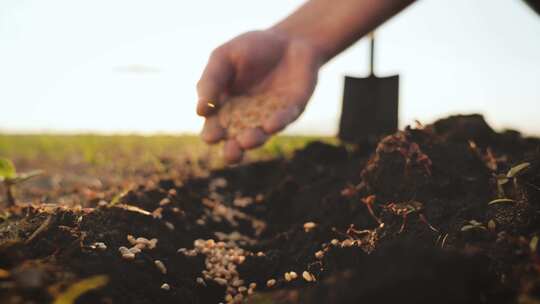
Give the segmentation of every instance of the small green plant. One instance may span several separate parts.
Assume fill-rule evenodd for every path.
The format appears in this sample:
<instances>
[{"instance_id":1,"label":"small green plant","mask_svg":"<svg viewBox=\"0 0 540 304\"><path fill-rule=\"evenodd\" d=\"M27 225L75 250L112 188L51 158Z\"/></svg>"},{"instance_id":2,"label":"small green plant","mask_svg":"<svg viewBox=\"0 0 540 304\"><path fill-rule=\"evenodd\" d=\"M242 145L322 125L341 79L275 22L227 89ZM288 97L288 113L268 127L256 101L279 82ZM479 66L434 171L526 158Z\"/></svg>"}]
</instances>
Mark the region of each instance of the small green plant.
<instances>
[{"instance_id":1,"label":"small green plant","mask_svg":"<svg viewBox=\"0 0 540 304\"><path fill-rule=\"evenodd\" d=\"M22 173L17 173L16 169L13 163L9 160L4 158L0 158L0 182L4 185L6 193L8 203L10 206L15 205L16 201L13 192L13 187L16 185L28 180L29 179L42 174L42 170L36 170L28 172Z\"/></svg>"}]
</instances>

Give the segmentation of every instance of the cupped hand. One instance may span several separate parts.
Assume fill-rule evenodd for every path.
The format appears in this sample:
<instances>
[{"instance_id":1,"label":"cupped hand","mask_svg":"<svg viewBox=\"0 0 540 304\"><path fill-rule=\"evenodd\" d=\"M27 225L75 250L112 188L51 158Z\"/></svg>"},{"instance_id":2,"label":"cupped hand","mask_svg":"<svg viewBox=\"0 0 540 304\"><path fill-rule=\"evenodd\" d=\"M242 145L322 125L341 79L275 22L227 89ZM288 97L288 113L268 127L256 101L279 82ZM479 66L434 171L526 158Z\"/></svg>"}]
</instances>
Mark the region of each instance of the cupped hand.
<instances>
[{"instance_id":1,"label":"cupped hand","mask_svg":"<svg viewBox=\"0 0 540 304\"><path fill-rule=\"evenodd\" d=\"M321 60L315 48L305 41L274 30L247 32L235 38L214 50L197 85L198 98L197 113L206 118L201 136L204 141L211 144L224 140L224 158L229 163L238 163L242 158L244 150L253 149L263 144L272 135L281 130L298 118L304 109L316 85L318 71L321 65ZM239 113L253 105L250 111L264 112L254 116L257 121L246 124L245 128L233 132L232 127L224 122L220 110L226 108L225 104L230 101L229 108L231 108L233 100L244 100L236 108ZM229 118L235 126L241 125L243 119L248 119L240 114ZM280 106L266 106L266 103L276 103ZM247 104L252 100L257 100L258 104Z\"/></svg>"}]
</instances>

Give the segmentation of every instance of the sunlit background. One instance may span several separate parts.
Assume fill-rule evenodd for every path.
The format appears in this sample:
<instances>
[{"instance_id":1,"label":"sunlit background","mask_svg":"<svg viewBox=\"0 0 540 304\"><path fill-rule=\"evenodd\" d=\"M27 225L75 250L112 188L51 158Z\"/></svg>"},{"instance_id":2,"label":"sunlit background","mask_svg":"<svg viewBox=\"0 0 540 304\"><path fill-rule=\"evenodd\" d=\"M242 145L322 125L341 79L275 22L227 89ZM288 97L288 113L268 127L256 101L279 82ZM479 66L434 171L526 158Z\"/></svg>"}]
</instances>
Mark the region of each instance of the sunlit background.
<instances>
[{"instance_id":1,"label":"sunlit background","mask_svg":"<svg viewBox=\"0 0 540 304\"><path fill-rule=\"evenodd\" d=\"M242 32L271 26L301 4L301 0L251 1L247 0L211 1L170 1L96 0L92 1L54 0L1 0L0 8L0 130L8 132L64 132L151 133L158 132L177 133L198 132L203 122L194 112L196 97L194 86L212 48ZM399 73L401 77L400 122L402 126L416 119L427 122L452 113L482 112L492 126L516 128L528 134L540 134L540 18L520 0L424 0L417 3L382 26L377 32L378 37L376 71L381 76ZM319 84L306 111L301 118L285 131L291 134L334 134L337 128L344 74L366 76L368 59L367 42L362 40L325 66L321 71Z\"/></svg>"}]
</instances>

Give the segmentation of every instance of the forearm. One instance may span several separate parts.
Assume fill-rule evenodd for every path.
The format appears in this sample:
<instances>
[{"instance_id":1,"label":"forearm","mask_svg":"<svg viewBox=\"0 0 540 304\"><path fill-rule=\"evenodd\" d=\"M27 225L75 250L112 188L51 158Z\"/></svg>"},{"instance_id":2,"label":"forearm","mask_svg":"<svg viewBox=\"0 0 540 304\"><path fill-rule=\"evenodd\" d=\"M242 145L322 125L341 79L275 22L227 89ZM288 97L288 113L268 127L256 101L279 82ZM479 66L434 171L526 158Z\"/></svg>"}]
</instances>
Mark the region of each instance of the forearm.
<instances>
[{"instance_id":1,"label":"forearm","mask_svg":"<svg viewBox=\"0 0 540 304\"><path fill-rule=\"evenodd\" d=\"M273 30L283 32L290 36L297 37L305 40L314 46L321 58L321 63L326 62L397 13L415 1L413 0L310 0L285 19L274 26Z\"/></svg>"}]
</instances>

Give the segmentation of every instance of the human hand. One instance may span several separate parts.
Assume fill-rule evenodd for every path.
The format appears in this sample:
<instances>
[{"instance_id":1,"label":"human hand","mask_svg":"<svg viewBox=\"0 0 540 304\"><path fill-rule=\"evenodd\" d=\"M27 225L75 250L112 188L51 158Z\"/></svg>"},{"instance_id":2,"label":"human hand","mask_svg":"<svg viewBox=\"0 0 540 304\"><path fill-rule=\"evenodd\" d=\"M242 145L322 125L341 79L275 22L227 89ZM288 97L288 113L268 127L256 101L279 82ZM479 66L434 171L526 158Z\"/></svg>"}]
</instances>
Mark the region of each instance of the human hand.
<instances>
[{"instance_id":1,"label":"human hand","mask_svg":"<svg viewBox=\"0 0 540 304\"><path fill-rule=\"evenodd\" d=\"M316 85L318 71L322 61L315 48L305 41L274 30L246 32L214 50L197 85L198 98L197 113L207 118L200 136L206 143L215 143L224 140L224 158L229 163L238 163L242 158L244 150L252 149L261 145L272 135L281 130L299 117Z\"/></svg>"}]
</instances>

